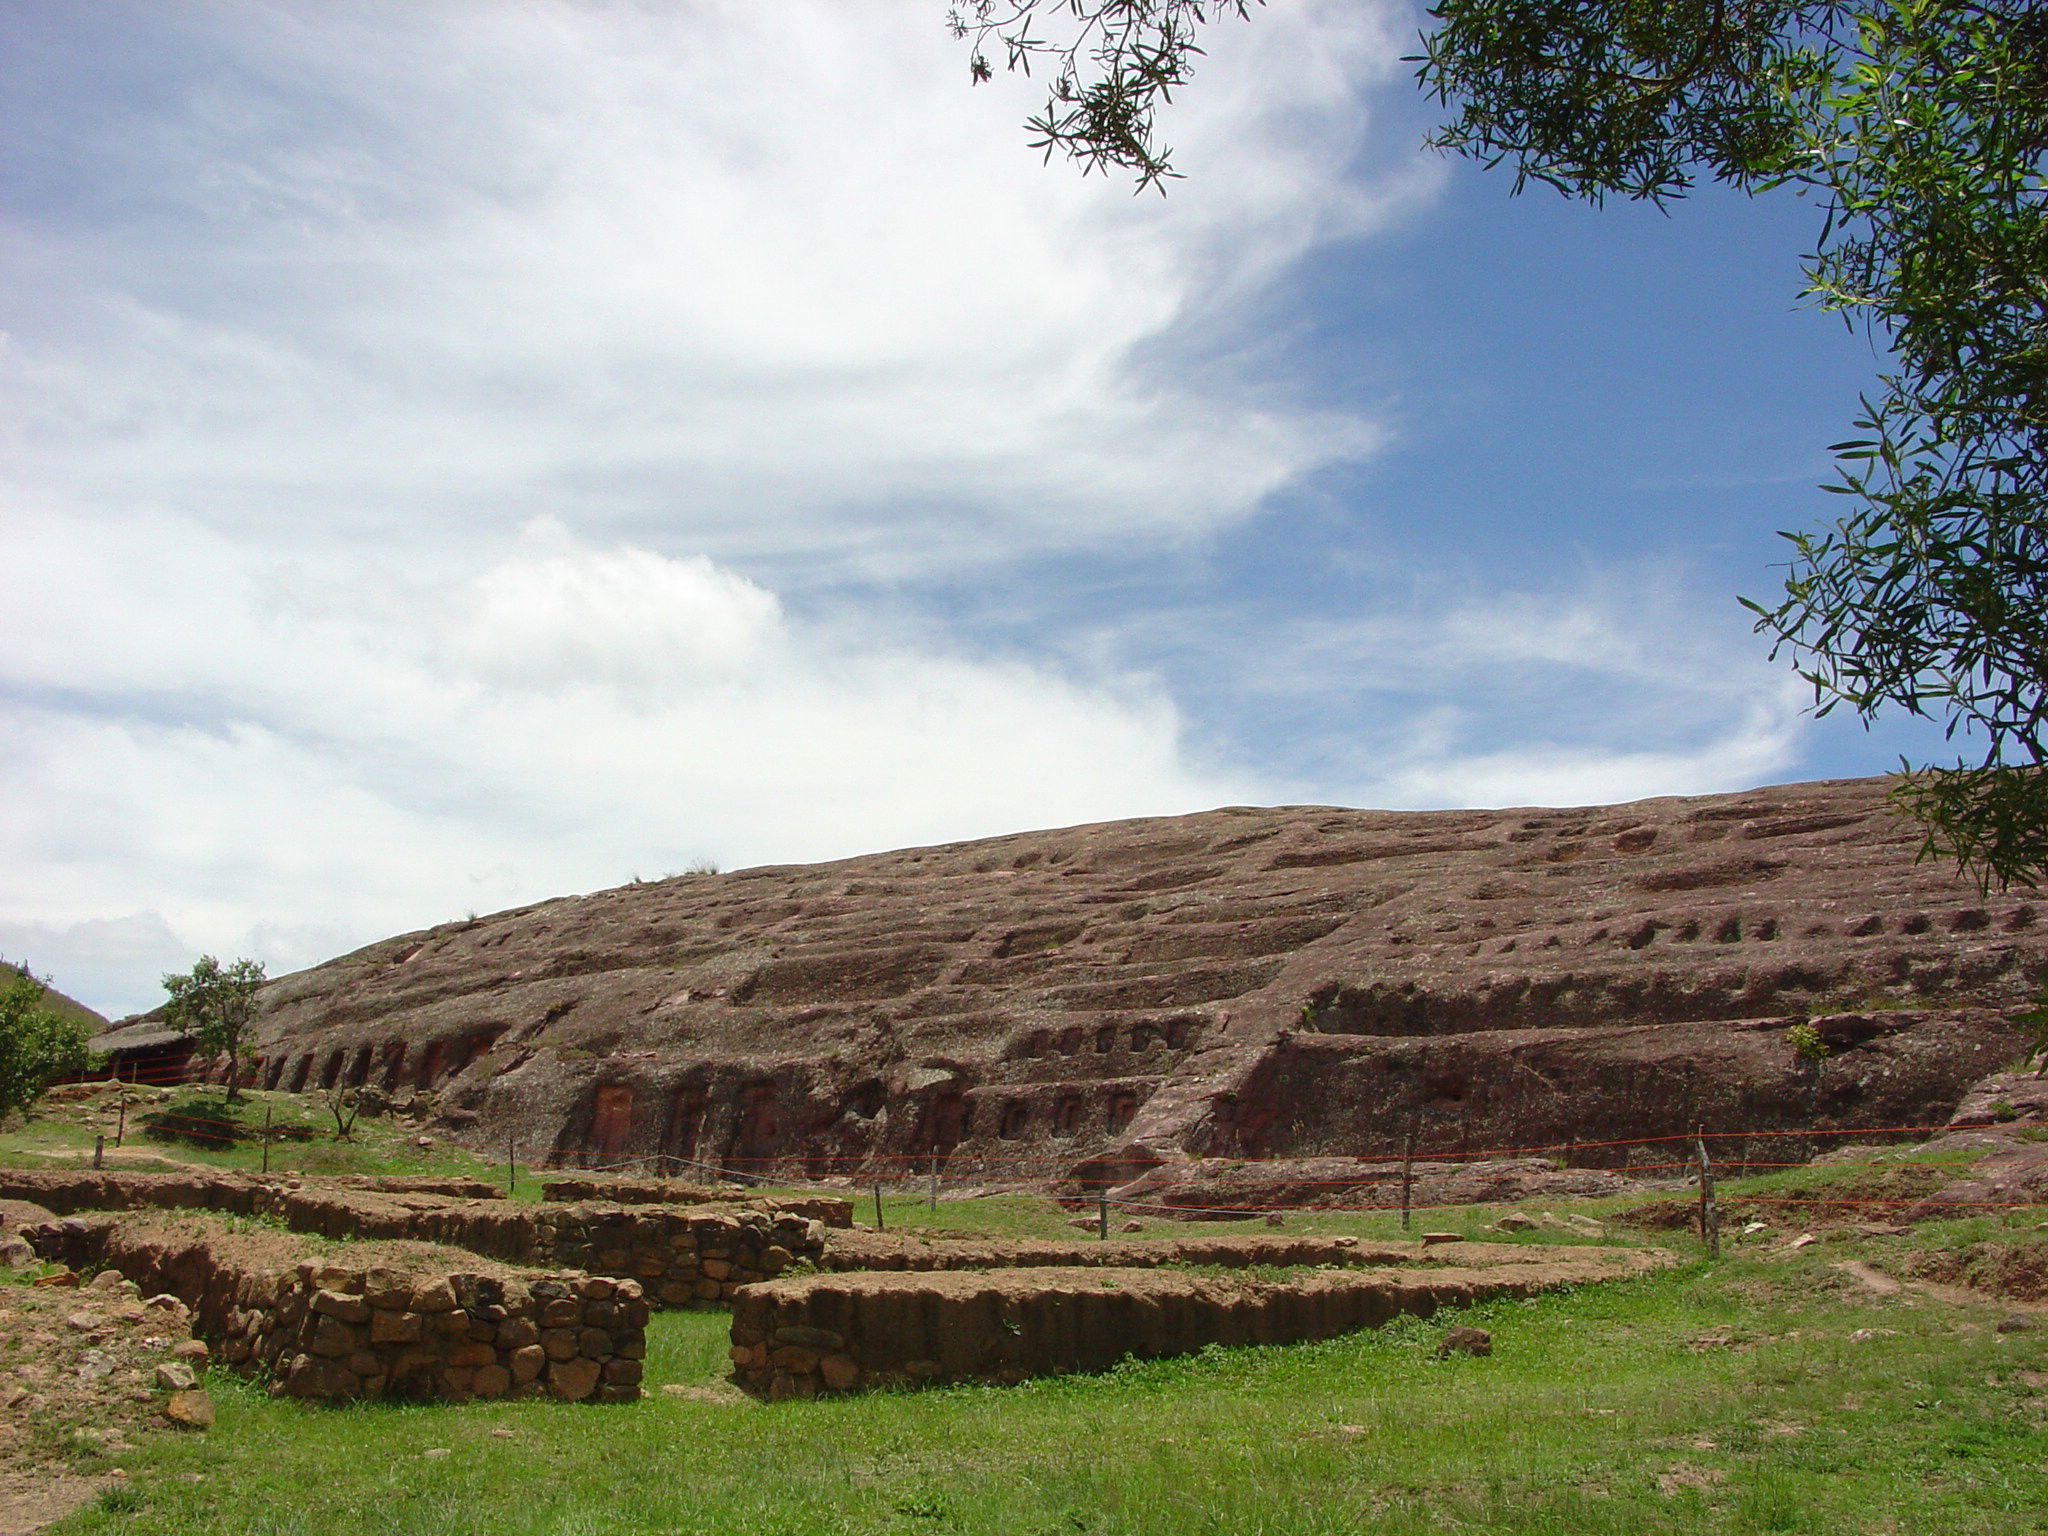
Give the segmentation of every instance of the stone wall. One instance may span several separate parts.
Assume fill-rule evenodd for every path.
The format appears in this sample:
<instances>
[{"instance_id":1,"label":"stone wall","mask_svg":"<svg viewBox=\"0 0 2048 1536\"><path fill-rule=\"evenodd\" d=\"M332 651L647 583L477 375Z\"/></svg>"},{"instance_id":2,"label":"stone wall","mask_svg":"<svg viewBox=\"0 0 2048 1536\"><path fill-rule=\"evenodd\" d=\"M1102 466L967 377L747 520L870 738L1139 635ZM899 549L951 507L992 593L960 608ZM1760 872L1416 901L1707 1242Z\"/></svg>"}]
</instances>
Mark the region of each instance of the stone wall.
<instances>
[{"instance_id":1,"label":"stone wall","mask_svg":"<svg viewBox=\"0 0 2048 1536\"><path fill-rule=\"evenodd\" d=\"M1147 1214L1166 1213L1183 1220L1235 1219L1270 1211L1313 1209L1399 1208L1405 1184L1412 1207L1457 1206L1626 1195L1641 1191L1640 1184L1606 1169L1564 1168L1545 1158L1483 1158L1459 1161L1335 1158L1248 1160L1243 1159L1176 1159L1108 1192L1113 1207ZM1666 1147L1659 1156L1666 1161L1686 1154ZM1066 1187L1079 1195L1079 1179Z\"/></svg>"},{"instance_id":2,"label":"stone wall","mask_svg":"<svg viewBox=\"0 0 2048 1536\"><path fill-rule=\"evenodd\" d=\"M174 1293L193 1311L195 1330L214 1343L216 1360L247 1375L266 1371L281 1395L331 1400L393 1396L446 1401L544 1395L567 1401L625 1402L639 1397L648 1307L638 1283L580 1274L478 1269L461 1254L411 1253L405 1263L290 1262L290 1244L279 1236L230 1233L213 1218L71 1216L30 1229L30 1240L42 1255L72 1267L112 1267L146 1291Z\"/></svg>"},{"instance_id":3,"label":"stone wall","mask_svg":"<svg viewBox=\"0 0 2048 1536\"><path fill-rule=\"evenodd\" d=\"M321 1183L338 1187L367 1189L381 1192L425 1194L464 1199L504 1199L506 1193L491 1182L477 1178L431 1175L343 1175L321 1175Z\"/></svg>"},{"instance_id":4,"label":"stone wall","mask_svg":"<svg viewBox=\"0 0 2048 1536\"><path fill-rule=\"evenodd\" d=\"M990 1269L1215 1267L1219 1268L1386 1265L1419 1262L1428 1248L1423 1243L1403 1240L1371 1241L1345 1236L1241 1235L1097 1240L993 1239L963 1234L956 1236L885 1234L857 1230L831 1236L817 1267L834 1272L885 1271L937 1272ZM1487 1263L1515 1263L1542 1251L1501 1244L1463 1243L1458 1253L1483 1255Z\"/></svg>"},{"instance_id":5,"label":"stone wall","mask_svg":"<svg viewBox=\"0 0 2048 1536\"><path fill-rule=\"evenodd\" d=\"M799 1258L816 1262L823 1254L824 1226L811 1218L779 1211L734 1207L633 1207L593 1204L523 1205L502 1200L458 1201L431 1196L305 1185L240 1175L168 1175L110 1172L0 1172L0 1198L29 1199L61 1214L84 1210L200 1209L276 1218L295 1231L335 1238L413 1240L447 1244L514 1264L573 1268L644 1285L649 1296L663 1307L722 1304L738 1286L776 1276Z\"/></svg>"},{"instance_id":6,"label":"stone wall","mask_svg":"<svg viewBox=\"0 0 2048 1536\"><path fill-rule=\"evenodd\" d=\"M864 1274L805 1276L750 1287L735 1297L731 1335L735 1382L772 1401L895 1386L980 1380L1011 1385L1030 1376L1105 1369L1130 1355L1144 1360L1189 1353L1211 1344L1278 1344L1325 1338L1446 1307L1643 1272L1669 1259L1627 1249L1572 1249L1567 1256L1482 1269L1311 1271L1283 1283L1169 1270L1018 1269L968 1274Z\"/></svg>"},{"instance_id":7,"label":"stone wall","mask_svg":"<svg viewBox=\"0 0 2048 1536\"><path fill-rule=\"evenodd\" d=\"M853 1226L853 1202L848 1198L831 1196L778 1196L770 1200L750 1200L728 1188L718 1188L665 1179L574 1178L550 1180L542 1185L542 1199L548 1202L602 1202L618 1204L685 1205L738 1202L753 1207L789 1212L822 1222L826 1227L843 1229Z\"/></svg>"}]
</instances>

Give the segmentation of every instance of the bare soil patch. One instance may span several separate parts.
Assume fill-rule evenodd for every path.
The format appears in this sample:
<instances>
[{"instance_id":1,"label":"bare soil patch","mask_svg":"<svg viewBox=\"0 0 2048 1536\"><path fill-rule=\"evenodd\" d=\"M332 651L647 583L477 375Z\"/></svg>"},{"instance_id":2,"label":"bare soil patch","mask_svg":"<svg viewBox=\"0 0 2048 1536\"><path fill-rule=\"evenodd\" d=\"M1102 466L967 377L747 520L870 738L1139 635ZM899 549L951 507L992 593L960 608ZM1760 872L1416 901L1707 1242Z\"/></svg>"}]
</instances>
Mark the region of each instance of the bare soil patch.
<instances>
[{"instance_id":1,"label":"bare soil patch","mask_svg":"<svg viewBox=\"0 0 2048 1536\"><path fill-rule=\"evenodd\" d=\"M173 1297L144 1299L133 1285L114 1275L96 1285L82 1286L70 1275L66 1284L0 1286L0 1536L37 1531L90 1499L113 1478L80 1468L110 1463L131 1445L131 1435L169 1426L163 1414L172 1389L158 1379L158 1367L197 1371L206 1363L203 1348L190 1338L190 1313Z\"/></svg>"},{"instance_id":2,"label":"bare soil patch","mask_svg":"<svg viewBox=\"0 0 2048 1536\"><path fill-rule=\"evenodd\" d=\"M1988 1240L1960 1249L1908 1254L1903 1268L1915 1278L1963 1287L2009 1300L2034 1303L2048 1302L2048 1241L1997 1242Z\"/></svg>"},{"instance_id":3,"label":"bare soil patch","mask_svg":"<svg viewBox=\"0 0 2048 1536\"><path fill-rule=\"evenodd\" d=\"M1724 1232L1733 1224L1761 1221L1772 1226L1810 1230L1835 1228L1876 1220L1927 1219L1919 1215L1908 1216L1914 1205L1954 1181L1954 1169L1919 1166L1904 1166L1844 1174L1821 1185L1776 1195L1723 1197L1719 1202L1720 1220ZM1651 1200L1613 1213L1608 1219L1620 1225L1655 1231L1680 1230L1694 1226L1698 1219L1698 1197L1686 1195Z\"/></svg>"}]
</instances>

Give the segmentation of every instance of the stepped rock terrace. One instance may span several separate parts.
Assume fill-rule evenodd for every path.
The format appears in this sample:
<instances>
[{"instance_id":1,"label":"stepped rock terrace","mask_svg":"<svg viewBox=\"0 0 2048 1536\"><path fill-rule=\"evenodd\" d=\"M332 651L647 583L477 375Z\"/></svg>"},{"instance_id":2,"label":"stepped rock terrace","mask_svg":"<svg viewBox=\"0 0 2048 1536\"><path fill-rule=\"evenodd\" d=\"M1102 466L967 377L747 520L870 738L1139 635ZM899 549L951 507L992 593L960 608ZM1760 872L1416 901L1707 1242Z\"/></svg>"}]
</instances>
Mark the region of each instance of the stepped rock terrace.
<instances>
[{"instance_id":1,"label":"stepped rock terrace","mask_svg":"<svg viewBox=\"0 0 2048 1536\"><path fill-rule=\"evenodd\" d=\"M1676 1134L1704 1121L1732 1131L1941 1122L1966 1088L2018 1048L2009 1018L2043 964L2043 924L2031 900L1983 897L1941 863L1916 861L1918 837L1873 778L1593 808L1397 813L1321 807L1235 808L619 887L396 937L271 984L260 999L260 1082L292 1091L357 1083L434 1092L445 1127L556 1162L698 1178L733 1170L789 1177L901 1175L1118 1183L1177 1158L1385 1157L1412 1124L1425 1155ZM1829 1047L1817 1062L1786 1044L1786 1025L1811 1019Z\"/></svg>"}]
</instances>

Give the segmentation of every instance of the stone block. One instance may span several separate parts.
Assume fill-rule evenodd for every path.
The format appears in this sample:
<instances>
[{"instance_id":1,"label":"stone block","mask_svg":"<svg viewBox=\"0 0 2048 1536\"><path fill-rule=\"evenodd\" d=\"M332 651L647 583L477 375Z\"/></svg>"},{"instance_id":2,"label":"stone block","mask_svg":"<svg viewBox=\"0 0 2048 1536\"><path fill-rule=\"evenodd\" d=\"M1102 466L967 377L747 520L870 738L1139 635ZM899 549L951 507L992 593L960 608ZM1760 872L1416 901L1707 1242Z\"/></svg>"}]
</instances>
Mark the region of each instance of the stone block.
<instances>
[{"instance_id":1,"label":"stone block","mask_svg":"<svg viewBox=\"0 0 2048 1536\"><path fill-rule=\"evenodd\" d=\"M540 1376L548 1361L547 1353L537 1344L522 1347L512 1352L508 1360L508 1364L514 1383L523 1384L534 1380Z\"/></svg>"},{"instance_id":2,"label":"stone block","mask_svg":"<svg viewBox=\"0 0 2048 1536\"><path fill-rule=\"evenodd\" d=\"M540 1335L540 1346L548 1359L559 1362L572 1358L578 1354L580 1341L575 1330L565 1328L546 1329Z\"/></svg>"},{"instance_id":3,"label":"stone block","mask_svg":"<svg viewBox=\"0 0 2048 1536\"><path fill-rule=\"evenodd\" d=\"M205 1430L215 1423L215 1411L210 1398L202 1389L188 1389L173 1391L163 1410L166 1419L183 1428Z\"/></svg>"},{"instance_id":4,"label":"stone block","mask_svg":"<svg viewBox=\"0 0 2048 1536\"><path fill-rule=\"evenodd\" d=\"M372 1314L369 1325L369 1339L374 1344L414 1343L422 1339L424 1319L421 1314L377 1309Z\"/></svg>"},{"instance_id":5,"label":"stone block","mask_svg":"<svg viewBox=\"0 0 2048 1536\"><path fill-rule=\"evenodd\" d=\"M299 1355L282 1378L282 1386L286 1395L303 1398L320 1399L342 1398L356 1395L360 1387L359 1378L335 1361L310 1355Z\"/></svg>"},{"instance_id":6,"label":"stone block","mask_svg":"<svg viewBox=\"0 0 2048 1536\"><path fill-rule=\"evenodd\" d=\"M456 1309L457 1301L453 1285L448 1277L441 1277L415 1287L411 1293L407 1303L409 1310L424 1313L445 1313Z\"/></svg>"},{"instance_id":7,"label":"stone block","mask_svg":"<svg viewBox=\"0 0 2048 1536\"><path fill-rule=\"evenodd\" d=\"M772 1336L775 1343L795 1345L821 1353L829 1353L842 1350L847 1342L841 1334L827 1329L805 1325L786 1325L776 1328Z\"/></svg>"},{"instance_id":8,"label":"stone block","mask_svg":"<svg viewBox=\"0 0 2048 1536\"><path fill-rule=\"evenodd\" d=\"M323 1289L314 1293L310 1301L311 1310L349 1324L361 1324L370 1320L371 1303L362 1296Z\"/></svg>"},{"instance_id":9,"label":"stone block","mask_svg":"<svg viewBox=\"0 0 2048 1536\"><path fill-rule=\"evenodd\" d=\"M339 1358L354 1352L363 1342L362 1331L330 1316L321 1315L316 1320L306 1347L313 1354L330 1358Z\"/></svg>"},{"instance_id":10,"label":"stone block","mask_svg":"<svg viewBox=\"0 0 2048 1536\"><path fill-rule=\"evenodd\" d=\"M601 1368L598 1362L584 1359L555 1360L549 1367L547 1374L549 1389L558 1398L565 1401L579 1401L589 1396L598 1384Z\"/></svg>"}]
</instances>

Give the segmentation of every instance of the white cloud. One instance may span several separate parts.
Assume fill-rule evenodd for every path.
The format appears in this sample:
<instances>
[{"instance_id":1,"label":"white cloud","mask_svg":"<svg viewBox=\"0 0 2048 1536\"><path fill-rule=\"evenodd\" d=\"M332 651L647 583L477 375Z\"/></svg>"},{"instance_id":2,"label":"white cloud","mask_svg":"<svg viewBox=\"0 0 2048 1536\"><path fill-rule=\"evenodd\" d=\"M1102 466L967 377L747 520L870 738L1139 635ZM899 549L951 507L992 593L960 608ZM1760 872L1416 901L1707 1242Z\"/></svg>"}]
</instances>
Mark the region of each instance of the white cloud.
<instances>
[{"instance_id":1,"label":"white cloud","mask_svg":"<svg viewBox=\"0 0 2048 1536\"><path fill-rule=\"evenodd\" d=\"M1604 803L1667 794L1709 793L1762 782L1796 767L1809 734L1807 685L1769 657L1734 602L1698 592L1682 567L1639 561L1548 585L1486 590L1456 576L1449 556L1439 570L1363 582L1343 599L1324 589L1313 603L1235 600L1211 610L1161 609L1102 629L1081 650L1101 667L1154 657L1162 682L1201 724L1225 720L1236 739L1286 743L1260 760L1268 797L1404 808Z\"/></svg>"},{"instance_id":2,"label":"white cloud","mask_svg":"<svg viewBox=\"0 0 2048 1536\"><path fill-rule=\"evenodd\" d=\"M1539 739L1499 751L1473 747L1471 738L1485 729L1471 714L1443 724L1449 727L1433 742L1425 729L1416 745L1435 748L1397 754L1358 784L1360 803L1392 807L1477 807L1609 804L1656 796L1709 793L1766 781L1795 761L1803 693L1796 684L1764 689L1760 696L1715 702L1738 705L1733 720L1704 711L1707 725L1699 740L1658 750L1596 743L1552 744Z\"/></svg>"},{"instance_id":3,"label":"white cloud","mask_svg":"<svg viewBox=\"0 0 2048 1536\"><path fill-rule=\"evenodd\" d=\"M1784 759L1793 715L1780 680L1644 615L1638 591L1392 601L1367 620L1311 617L1236 629L1222 604L1146 650L1054 663L1086 600L1069 594L1006 653L966 648L946 627L944 582L1021 587L1080 552L1188 550L1331 463L1372 453L1387 431L1370 411L1306 407L1284 387L1288 341L1265 327L1275 282L1328 242L1368 234L1434 194L1442 168L1406 150L1363 160L1371 88L1402 76L1409 10L1366 0L1286 0L1208 33L1209 57L1167 131L1189 176L1165 201L1039 162L1019 131L1035 82L976 90L927 0L596 0L112 1L2 14L16 120L0 168L19 205L0 233L0 415L11 592L0 612L0 848L14 877L0 905L0 943L102 1008L139 1007L200 949L297 966L398 929L715 858L730 866L1290 796L1415 804L1614 798L1756 778ZM1225 694L1309 711L1250 770L1186 745L1182 674L1139 672L1201 635Z\"/></svg>"},{"instance_id":4,"label":"white cloud","mask_svg":"<svg viewBox=\"0 0 2048 1536\"><path fill-rule=\"evenodd\" d=\"M296 569L188 526L159 521L97 526L82 553L68 524L43 523L24 544L38 570L91 570L88 607L77 584L36 585L4 618L6 652L26 658L0 716L14 749L0 771L0 834L16 877L0 916L0 936L46 970L75 964L112 1006L143 1006L166 964L165 929L188 949L259 953L281 970L406 926L679 869L698 856L735 864L833 856L1032 826L1192 808L1244 798L1246 782L1183 763L1175 708L1151 690L830 633L788 619L770 592L707 561L581 543L557 527L535 526L491 563L447 584L409 582L400 562L371 558ZM142 909L153 926L133 953L96 945L109 911Z\"/></svg>"},{"instance_id":5,"label":"white cloud","mask_svg":"<svg viewBox=\"0 0 2048 1536\"><path fill-rule=\"evenodd\" d=\"M1346 178L1366 123L1361 93L1402 51L1396 8L1304 0L1214 32L1203 81L1172 124L1192 176L1165 201L1039 163L1017 126L1036 84L973 91L937 8L884 0L639 7L476 0L447 4L130 6L137 47L172 39L157 91L50 106L43 174L133 188L133 204L62 206L17 236L5 377L40 482L104 505L154 504L275 538L283 518L342 533L517 524L544 512L681 551L812 561L832 547L890 570L989 560L1019 548L1194 533L1244 514L1271 490L1380 440L1373 421L1269 398L1215 348L1238 306L1316 242L1368 229L1436 184L1436 166L1410 155L1363 185Z\"/></svg>"},{"instance_id":6,"label":"white cloud","mask_svg":"<svg viewBox=\"0 0 2048 1536\"><path fill-rule=\"evenodd\" d=\"M1400 6L1296 0L1213 34L1203 82L1172 129L1191 178L1165 201L1038 162L1019 130L1037 82L972 90L939 6L890 0L700 0L675 6L569 0L111 2L1 16L16 126L0 156L16 205L0 236L0 391L11 601L0 613L0 840L13 874L0 931L113 1007L144 1003L181 946L298 964L407 925L686 864L798 858L1245 798L1250 785L1188 764L1170 699L1114 673L964 653L943 631L893 635L858 583L952 569L999 573L1021 552L1196 540L1282 486L1380 440L1367 416L1304 408L1264 381L1258 306L1274 278L1319 243L1366 231L1430 193L1439 172L1412 153L1358 175L1365 93L1403 51ZM783 601L826 585L848 594L830 625Z\"/></svg>"}]
</instances>

